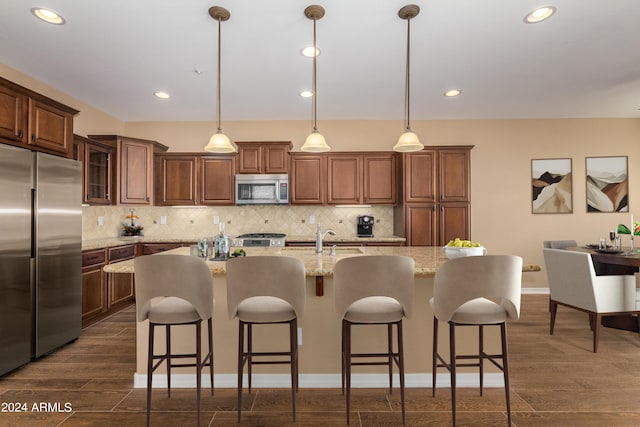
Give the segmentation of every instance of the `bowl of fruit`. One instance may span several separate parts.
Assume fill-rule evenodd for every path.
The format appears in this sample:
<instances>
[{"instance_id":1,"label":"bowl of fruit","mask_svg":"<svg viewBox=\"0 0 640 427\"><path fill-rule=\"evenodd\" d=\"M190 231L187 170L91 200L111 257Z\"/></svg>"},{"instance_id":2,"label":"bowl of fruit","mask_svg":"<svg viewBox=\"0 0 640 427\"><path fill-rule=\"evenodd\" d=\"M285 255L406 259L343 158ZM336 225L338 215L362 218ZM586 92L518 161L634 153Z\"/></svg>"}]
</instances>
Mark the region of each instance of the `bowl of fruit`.
<instances>
[{"instance_id":1,"label":"bowl of fruit","mask_svg":"<svg viewBox=\"0 0 640 427\"><path fill-rule=\"evenodd\" d=\"M444 252L446 257L450 259L469 256L481 256L486 255L487 251L480 243L467 240L463 240L459 238L455 238L454 240L450 240L444 248Z\"/></svg>"}]
</instances>

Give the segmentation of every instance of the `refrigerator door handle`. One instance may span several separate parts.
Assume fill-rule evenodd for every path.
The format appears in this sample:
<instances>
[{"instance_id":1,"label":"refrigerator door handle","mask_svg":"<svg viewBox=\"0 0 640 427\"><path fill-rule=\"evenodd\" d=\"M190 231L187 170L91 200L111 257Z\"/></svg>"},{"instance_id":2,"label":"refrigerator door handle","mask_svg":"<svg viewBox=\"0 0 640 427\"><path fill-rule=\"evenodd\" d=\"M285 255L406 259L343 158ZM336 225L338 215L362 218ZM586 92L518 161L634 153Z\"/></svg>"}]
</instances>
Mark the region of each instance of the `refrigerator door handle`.
<instances>
[{"instance_id":1,"label":"refrigerator door handle","mask_svg":"<svg viewBox=\"0 0 640 427\"><path fill-rule=\"evenodd\" d=\"M31 192L31 213L32 211L31 220L31 252L30 256L34 264L36 255L36 243L37 241L36 237L37 225L37 217L35 213L37 208L36 203L36 189L32 187ZM31 271L34 271L33 267Z\"/></svg>"}]
</instances>

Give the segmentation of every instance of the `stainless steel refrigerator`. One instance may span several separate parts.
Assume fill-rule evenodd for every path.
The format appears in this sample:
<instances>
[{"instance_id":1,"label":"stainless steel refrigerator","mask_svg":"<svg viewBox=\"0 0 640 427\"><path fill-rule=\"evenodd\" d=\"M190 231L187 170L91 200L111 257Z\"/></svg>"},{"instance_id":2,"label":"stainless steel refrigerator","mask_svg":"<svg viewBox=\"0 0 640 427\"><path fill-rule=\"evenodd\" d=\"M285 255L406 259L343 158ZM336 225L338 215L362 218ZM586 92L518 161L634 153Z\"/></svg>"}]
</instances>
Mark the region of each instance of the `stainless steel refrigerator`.
<instances>
[{"instance_id":1,"label":"stainless steel refrigerator","mask_svg":"<svg viewBox=\"0 0 640 427\"><path fill-rule=\"evenodd\" d=\"M81 192L82 167L81 162L0 144L0 376L79 337L81 330L81 239L82 225Z\"/></svg>"}]
</instances>

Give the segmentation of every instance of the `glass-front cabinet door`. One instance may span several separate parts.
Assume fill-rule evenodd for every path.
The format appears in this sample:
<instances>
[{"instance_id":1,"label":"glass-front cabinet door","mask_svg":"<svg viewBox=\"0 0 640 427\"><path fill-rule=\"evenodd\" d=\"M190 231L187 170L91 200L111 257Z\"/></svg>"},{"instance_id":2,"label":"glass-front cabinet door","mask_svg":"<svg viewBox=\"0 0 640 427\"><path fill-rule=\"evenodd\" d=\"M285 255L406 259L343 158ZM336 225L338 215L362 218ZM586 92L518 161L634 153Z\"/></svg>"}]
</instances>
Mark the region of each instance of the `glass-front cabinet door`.
<instances>
[{"instance_id":1,"label":"glass-front cabinet door","mask_svg":"<svg viewBox=\"0 0 640 427\"><path fill-rule=\"evenodd\" d=\"M111 149L98 146L87 145L85 148L85 162L87 169L86 180L86 187L85 202L97 204L111 204L111 198L110 190L111 184Z\"/></svg>"},{"instance_id":2,"label":"glass-front cabinet door","mask_svg":"<svg viewBox=\"0 0 640 427\"><path fill-rule=\"evenodd\" d=\"M109 146L101 144L87 138L74 135L74 141L77 148L77 159L83 161L83 203L94 205L102 204L107 205L112 204L112 158L113 148Z\"/></svg>"}]
</instances>

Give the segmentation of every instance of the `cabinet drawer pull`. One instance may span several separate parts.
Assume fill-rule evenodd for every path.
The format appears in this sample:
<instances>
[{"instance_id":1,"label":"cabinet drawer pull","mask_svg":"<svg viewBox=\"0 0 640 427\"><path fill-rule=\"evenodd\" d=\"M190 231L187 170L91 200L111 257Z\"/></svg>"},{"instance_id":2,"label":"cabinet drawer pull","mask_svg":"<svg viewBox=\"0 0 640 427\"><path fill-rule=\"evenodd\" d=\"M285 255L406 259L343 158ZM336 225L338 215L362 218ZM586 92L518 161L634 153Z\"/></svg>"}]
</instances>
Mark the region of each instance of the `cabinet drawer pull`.
<instances>
[{"instance_id":1,"label":"cabinet drawer pull","mask_svg":"<svg viewBox=\"0 0 640 427\"><path fill-rule=\"evenodd\" d=\"M96 255L94 256L90 256L89 255L88 260L92 260L97 259L100 257Z\"/></svg>"},{"instance_id":2,"label":"cabinet drawer pull","mask_svg":"<svg viewBox=\"0 0 640 427\"><path fill-rule=\"evenodd\" d=\"M18 137L21 141L23 139L24 133L22 129L21 128L18 132Z\"/></svg>"},{"instance_id":3,"label":"cabinet drawer pull","mask_svg":"<svg viewBox=\"0 0 640 427\"><path fill-rule=\"evenodd\" d=\"M32 134L31 138L32 142L36 142L36 135L34 134Z\"/></svg>"}]
</instances>

